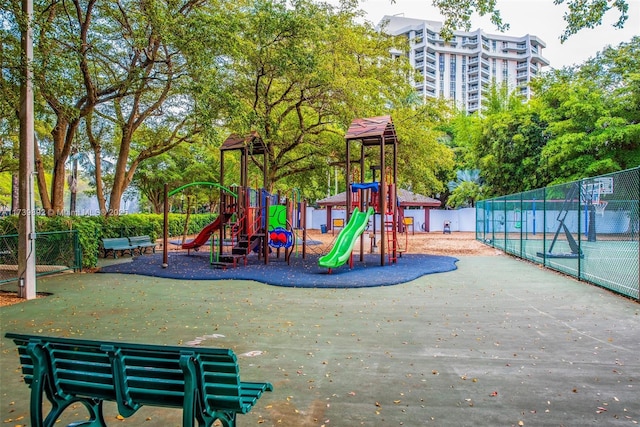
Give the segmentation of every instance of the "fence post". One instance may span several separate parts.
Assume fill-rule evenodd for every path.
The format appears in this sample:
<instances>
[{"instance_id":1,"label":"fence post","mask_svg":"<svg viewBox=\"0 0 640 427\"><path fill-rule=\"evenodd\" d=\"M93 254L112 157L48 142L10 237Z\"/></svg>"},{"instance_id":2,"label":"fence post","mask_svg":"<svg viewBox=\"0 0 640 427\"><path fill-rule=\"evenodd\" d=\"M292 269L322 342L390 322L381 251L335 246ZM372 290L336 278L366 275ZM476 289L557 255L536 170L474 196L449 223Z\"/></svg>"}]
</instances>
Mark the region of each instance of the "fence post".
<instances>
[{"instance_id":1,"label":"fence post","mask_svg":"<svg viewBox=\"0 0 640 427\"><path fill-rule=\"evenodd\" d=\"M74 272L81 271L82 269L82 248L80 247L79 240L79 234L78 230L72 230L73 232L73 241L75 258L74 263L75 263L74 268Z\"/></svg>"},{"instance_id":2,"label":"fence post","mask_svg":"<svg viewBox=\"0 0 640 427\"><path fill-rule=\"evenodd\" d=\"M545 187L542 194L543 198L543 207L542 211L543 215L543 219L542 223L543 227L542 233L543 241L543 250L542 265L546 265L546 258L547 248L546 250L547 234L546 230L547 228L547 208L546 204L547 200L546 187Z\"/></svg>"}]
</instances>

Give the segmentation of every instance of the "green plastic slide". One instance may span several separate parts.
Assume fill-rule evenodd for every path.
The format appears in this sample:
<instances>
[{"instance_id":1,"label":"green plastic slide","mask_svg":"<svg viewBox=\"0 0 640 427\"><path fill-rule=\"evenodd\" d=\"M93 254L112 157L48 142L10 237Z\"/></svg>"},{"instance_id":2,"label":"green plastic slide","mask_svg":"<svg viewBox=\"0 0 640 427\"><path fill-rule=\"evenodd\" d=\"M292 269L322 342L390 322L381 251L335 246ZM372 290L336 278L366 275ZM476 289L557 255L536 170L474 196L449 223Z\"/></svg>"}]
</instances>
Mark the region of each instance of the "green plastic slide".
<instances>
[{"instance_id":1,"label":"green plastic slide","mask_svg":"<svg viewBox=\"0 0 640 427\"><path fill-rule=\"evenodd\" d=\"M364 231L370 218L375 212L371 206L366 212L360 212L358 208L354 209L353 213L348 223L339 234L333 247L329 253L318 259L318 266L329 268L336 268L344 264L349 258L357 239Z\"/></svg>"}]
</instances>

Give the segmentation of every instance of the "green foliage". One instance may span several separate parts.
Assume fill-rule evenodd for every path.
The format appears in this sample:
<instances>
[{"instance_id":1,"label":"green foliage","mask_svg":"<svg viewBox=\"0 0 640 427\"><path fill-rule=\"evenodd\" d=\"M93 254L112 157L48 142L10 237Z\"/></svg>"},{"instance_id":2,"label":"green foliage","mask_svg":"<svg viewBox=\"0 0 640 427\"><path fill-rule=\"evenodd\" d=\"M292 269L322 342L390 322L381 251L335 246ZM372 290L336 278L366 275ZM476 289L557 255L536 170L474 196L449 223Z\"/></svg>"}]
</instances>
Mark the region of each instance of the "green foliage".
<instances>
[{"instance_id":1,"label":"green foliage","mask_svg":"<svg viewBox=\"0 0 640 427\"><path fill-rule=\"evenodd\" d=\"M296 176L301 174L312 181L322 182L333 164L341 162L344 168L344 133L353 118L389 114L389 107L405 99L412 90L400 65L407 62L393 60L388 52L398 41L377 31L369 24L357 24L358 14L352 3L342 3L339 8L307 0L297 0L293 2L252 0L240 19L242 26L236 39L237 49L230 64L234 71L232 92L236 102L229 105L230 128L244 134L256 129L267 145L269 150L268 179L274 190L298 186L299 180Z\"/></svg>"},{"instance_id":2,"label":"green foliage","mask_svg":"<svg viewBox=\"0 0 640 427\"><path fill-rule=\"evenodd\" d=\"M12 179L12 174L7 172L3 173L0 173L0 205L5 206L8 210L11 206Z\"/></svg>"},{"instance_id":3,"label":"green foliage","mask_svg":"<svg viewBox=\"0 0 640 427\"><path fill-rule=\"evenodd\" d=\"M459 170L456 174L457 179L448 183L450 194L446 203L453 208L466 207L475 207L475 201L483 198L483 188L482 181L479 170Z\"/></svg>"},{"instance_id":4,"label":"green foliage","mask_svg":"<svg viewBox=\"0 0 640 427\"><path fill-rule=\"evenodd\" d=\"M602 24L602 19L608 12L617 13L619 17L612 27L623 28L628 17L628 0L554 0L555 5L566 4L569 10L563 15L567 26L559 39L563 42L573 35L586 28L594 28ZM446 39L450 39L453 31L461 29L469 30L474 12L482 16L489 14L491 21L499 31L504 32L509 28L508 23L503 23L496 0L432 0L432 4L437 7L446 20L440 34Z\"/></svg>"},{"instance_id":5,"label":"green foliage","mask_svg":"<svg viewBox=\"0 0 640 427\"><path fill-rule=\"evenodd\" d=\"M444 143L445 133L438 129L450 119L451 109L444 100L428 100L426 104L417 106L411 105L395 108L393 112L393 118L399 140L398 155L399 182L402 187L410 189L414 192L431 196L443 192L445 188L442 179L454 166L454 151Z\"/></svg>"},{"instance_id":6,"label":"green foliage","mask_svg":"<svg viewBox=\"0 0 640 427\"><path fill-rule=\"evenodd\" d=\"M39 216L35 218L36 232L44 232L74 230L78 231L79 241L83 256L83 268L91 268L96 266L100 239L107 237L127 237L137 235L149 235L152 241L163 237L163 215L153 214L132 214L106 218L98 216L76 216L72 217L64 216L49 217ZM208 214L192 214L189 220L188 234L196 234L215 219L216 215ZM186 215L178 214L169 214L169 236L175 237L182 236ZM0 218L0 235L18 234L18 216L12 216Z\"/></svg>"},{"instance_id":7,"label":"green foliage","mask_svg":"<svg viewBox=\"0 0 640 427\"><path fill-rule=\"evenodd\" d=\"M578 69L556 71L535 83L535 90L542 105L541 118L548 123L549 141L542 151L541 167L554 183L598 175L630 168L640 165L640 89L637 68L640 64L640 37L635 37L631 42L622 44L617 48L608 48Z\"/></svg>"}]
</instances>

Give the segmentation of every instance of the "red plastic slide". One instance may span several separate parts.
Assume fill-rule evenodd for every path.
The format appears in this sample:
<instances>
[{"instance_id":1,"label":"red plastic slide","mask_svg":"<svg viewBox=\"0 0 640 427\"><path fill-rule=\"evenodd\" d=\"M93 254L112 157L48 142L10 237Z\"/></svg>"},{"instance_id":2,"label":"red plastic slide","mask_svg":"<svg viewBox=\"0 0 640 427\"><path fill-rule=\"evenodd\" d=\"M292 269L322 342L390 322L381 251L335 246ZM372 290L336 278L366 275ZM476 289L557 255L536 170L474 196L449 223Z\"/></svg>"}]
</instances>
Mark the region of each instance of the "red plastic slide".
<instances>
[{"instance_id":1,"label":"red plastic slide","mask_svg":"<svg viewBox=\"0 0 640 427\"><path fill-rule=\"evenodd\" d=\"M195 249L201 246L207 242L213 233L221 227L224 222L225 215L219 215L216 220L204 227L201 231L192 241L186 242L182 245L182 249Z\"/></svg>"}]
</instances>

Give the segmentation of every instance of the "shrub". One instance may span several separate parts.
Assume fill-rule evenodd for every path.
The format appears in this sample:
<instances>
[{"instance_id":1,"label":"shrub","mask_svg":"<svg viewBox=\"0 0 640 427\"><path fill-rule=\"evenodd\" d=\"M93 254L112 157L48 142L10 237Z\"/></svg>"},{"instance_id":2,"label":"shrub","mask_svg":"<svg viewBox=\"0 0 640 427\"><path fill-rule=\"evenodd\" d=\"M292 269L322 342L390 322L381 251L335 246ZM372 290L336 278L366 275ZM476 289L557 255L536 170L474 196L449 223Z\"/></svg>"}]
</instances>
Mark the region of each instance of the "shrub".
<instances>
[{"instance_id":1,"label":"shrub","mask_svg":"<svg viewBox=\"0 0 640 427\"><path fill-rule=\"evenodd\" d=\"M115 237L128 237L138 235L149 235L152 241L163 236L163 226L164 220L162 214L130 214L115 217L87 216L60 216L52 217L36 216L35 221L36 232L44 232L74 230L78 230L79 242L82 253L82 268L91 268L97 265L99 245L102 238ZM187 234L196 234L217 217L213 214L191 214ZM182 236L186 215L180 214L169 214L169 236ZM18 217L16 215L0 218L0 235L18 234Z\"/></svg>"}]
</instances>

